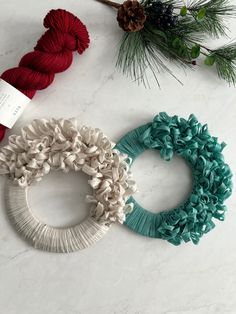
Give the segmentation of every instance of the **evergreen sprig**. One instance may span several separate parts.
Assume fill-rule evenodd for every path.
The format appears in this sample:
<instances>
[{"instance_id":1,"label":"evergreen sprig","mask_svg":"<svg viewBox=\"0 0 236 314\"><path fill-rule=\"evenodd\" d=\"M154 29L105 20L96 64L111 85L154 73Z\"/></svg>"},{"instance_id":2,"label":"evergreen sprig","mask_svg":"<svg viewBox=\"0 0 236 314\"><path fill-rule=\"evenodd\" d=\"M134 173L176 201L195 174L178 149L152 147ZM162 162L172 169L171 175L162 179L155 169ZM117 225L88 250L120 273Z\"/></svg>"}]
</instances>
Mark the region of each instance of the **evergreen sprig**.
<instances>
[{"instance_id":1,"label":"evergreen sprig","mask_svg":"<svg viewBox=\"0 0 236 314\"><path fill-rule=\"evenodd\" d=\"M235 16L236 11L235 6L229 4L229 0L192 0L186 7L186 11L184 12L191 14L198 23L199 29L203 31L208 33L213 36L218 37L222 35L225 36L227 33L228 29L224 22L226 18Z\"/></svg>"},{"instance_id":2,"label":"evergreen sprig","mask_svg":"<svg viewBox=\"0 0 236 314\"><path fill-rule=\"evenodd\" d=\"M140 0L147 18L141 30L133 32L126 32L123 37L118 55L117 66L121 69L123 73L129 75L135 80L148 86L148 78L145 70L150 69L159 86L158 73L163 71L168 73L180 82L173 72L169 67L168 61L176 63L180 67L188 67L193 68L197 61L195 60L200 56L205 56L204 64L210 66L215 66L219 77L225 80L230 84L236 85L236 43L232 43L216 49L212 49L203 44L206 35L210 35L214 37L218 37L222 35L227 35L227 27L225 24L225 18L236 16L236 7L229 4L229 0L190 0L184 7L181 0ZM115 4L109 0L97 0L113 6ZM115 3L116 7L121 6Z\"/></svg>"},{"instance_id":3,"label":"evergreen sprig","mask_svg":"<svg viewBox=\"0 0 236 314\"><path fill-rule=\"evenodd\" d=\"M121 69L124 74L128 75L133 79L139 83L143 83L145 86L148 85L148 79L146 73L146 69L150 69L158 85L160 86L157 73L164 72L168 73L181 83L181 82L173 73L166 63L170 60L179 66L184 67L193 67L191 55L191 47L183 40L183 36L177 37L170 32L165 32L155 29L150 23L146 23L144 28L141 31L132 33L125 33L118 53L117 66ZM188 35L186 32L186 38Z\"/></svg>"},{"instance_id":4,"label":"evergreen sprig","mask_svg":"<svg viewBox=\"0 0 236 314\"><path fill-rule=\"evenodd\" d=\"M232 43L219 48L219 49L212 50L205 60L205 64L210 65L210 66L215 64L219 77L225 80L230 84L236 85L236 43Z\"/></svg>"},{"instance_id":5,"label":"evergreen sprig","mask_svg":"<svg viewBox=\"0 0 236 314\"><path fill-rule=\"evenodd\" d=\"M172 57L174 60L178 57L174 52L172 53L168 47L166 41L165 34L161 32L157 32L153 33L152 30L145 27L144 29L138 32L130 33L125 33L123 37L121 45L119 51L117 62L117 66L122 70L123 74L126 74L139 83L143 83L146 87L148 84L148 80L146 70L150 69L158 85L160 86L158 78L157 73L164 72L168 73L180 82L170 69L165 63L167 59ZM185 64L183 61L179 60L181 64Z\"/></svg>"}]
</instances>

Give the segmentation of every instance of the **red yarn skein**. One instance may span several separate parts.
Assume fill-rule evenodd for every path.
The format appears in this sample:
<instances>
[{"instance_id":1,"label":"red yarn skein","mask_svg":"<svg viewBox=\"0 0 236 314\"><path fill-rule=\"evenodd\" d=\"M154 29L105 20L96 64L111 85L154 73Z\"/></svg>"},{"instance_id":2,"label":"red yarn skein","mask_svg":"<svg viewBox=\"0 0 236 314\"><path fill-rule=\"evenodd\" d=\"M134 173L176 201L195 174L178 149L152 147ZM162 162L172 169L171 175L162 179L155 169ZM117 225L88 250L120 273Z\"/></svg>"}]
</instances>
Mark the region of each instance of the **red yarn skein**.
<instances>
[{"instance_id":1,"label":"red yarn skein","mask_svg":"<svg viewBox=\"0 0 236 314\"><path fill-rule=\"evenodd\" d=\"M12 68L5 71L1 76L1 78L32 99L37 91L48 87L54 80L55 73L63 72L71 65L73 58L73 51L77 51L80 55L89 45L89 35L85 25L73 14L65 10L59 9L55 10L51 10L44 19L44 27L49 29L40 37L33 52L30 52L23 56L18 67ZM0 140L2 140L5 133L6 127L0 124Z\"/></svg>"}]
</instances>

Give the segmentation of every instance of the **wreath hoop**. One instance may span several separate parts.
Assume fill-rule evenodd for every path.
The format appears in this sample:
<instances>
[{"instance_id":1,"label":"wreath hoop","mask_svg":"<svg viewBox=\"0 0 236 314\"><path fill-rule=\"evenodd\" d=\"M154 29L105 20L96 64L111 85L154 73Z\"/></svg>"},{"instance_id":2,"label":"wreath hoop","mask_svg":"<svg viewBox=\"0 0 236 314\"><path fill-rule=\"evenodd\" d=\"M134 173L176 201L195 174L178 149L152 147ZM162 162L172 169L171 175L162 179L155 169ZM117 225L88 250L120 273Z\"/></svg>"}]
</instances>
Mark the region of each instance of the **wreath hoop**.
<instances>
[{"instance_id":1,"label":"wreath hoop","mask_svg":"<svg viewBox=\"0 0 236 314\"><path fill-rule=\"evenodd\" d=\"M183 157L191 166L193 174L194 185L192 193L185 203L174 209L157 213L150 212L138 204L132 196L127 203L132 203L134 207L132 212L127 215L125 223L128 227L140 234L151 237L164 239L175 245L179 245L182 241L186 242L191 241L196 245L202 236L214 228L213 218L220 220L224 220L226 206L222 203L231 195L232 189L232 174L230 168L224 161L224 157L222 153L225 143L218 143L217 138L210 136L207 125L201 125L194 115L190 115L189 120L176 116L170 117L166 113L162 112L154 118L153 122L149 123L131 131L124 136L118 143L116 148L130 157L131 164L143 152L147 149L154 149L159 150L162 158L167 161L171 159L174 153Z\"/></svg>"},{"instance_id":2,"label":"wreath hoop","mask_svg":"<svg viewBox=\"0 0 236 314\"><path fill-rule=\"evenodd\" d=\"M7 197L8 213L16 228L35 248L55 252L71 252L87 247L96 242L104 236L113 222L123 223L127 212L133 208L129 205L125 205L126 201L135 190L135 184L132 180L126 160L127 156L114 149L114 144L98 129L89 128L84 126L78 129L74 120L53 119L49 120L41 119L34 122L21 130L21 135L13 135L9 137L9 144L0 150L0 174L8 174ZM90 215L80 224L67 228L59 228L50 226L40 221L34 215L28 204L27 197L27 191L30 185L41 179L52 170L60 170L67 172L71 170L85 172L89 177L88 183L93 188L93 194L87 196L87 200L91 205Z\"/></svg>"}]
</instances>

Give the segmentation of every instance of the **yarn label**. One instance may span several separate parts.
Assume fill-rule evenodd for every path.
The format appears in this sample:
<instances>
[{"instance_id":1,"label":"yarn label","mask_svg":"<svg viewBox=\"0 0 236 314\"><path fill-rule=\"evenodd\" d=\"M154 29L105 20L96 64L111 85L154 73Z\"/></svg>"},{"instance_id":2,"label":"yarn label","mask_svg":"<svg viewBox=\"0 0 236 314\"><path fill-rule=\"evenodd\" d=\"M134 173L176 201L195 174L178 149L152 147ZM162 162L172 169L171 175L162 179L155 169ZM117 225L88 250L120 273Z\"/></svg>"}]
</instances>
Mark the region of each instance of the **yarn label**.
<instances>
[{"instance_id":1,"label":"yarn label","mask_svg":"<svg viewBox=\"0 0 236 314\"><path fill-rule=\"evenodd\" d=\"M8 83L1 79L0 80L0 123L8 128L12 128L15 123L20 116L23 112L26 107L31 100L31 99L26 96Z\"/></svg>"}]
</instances>

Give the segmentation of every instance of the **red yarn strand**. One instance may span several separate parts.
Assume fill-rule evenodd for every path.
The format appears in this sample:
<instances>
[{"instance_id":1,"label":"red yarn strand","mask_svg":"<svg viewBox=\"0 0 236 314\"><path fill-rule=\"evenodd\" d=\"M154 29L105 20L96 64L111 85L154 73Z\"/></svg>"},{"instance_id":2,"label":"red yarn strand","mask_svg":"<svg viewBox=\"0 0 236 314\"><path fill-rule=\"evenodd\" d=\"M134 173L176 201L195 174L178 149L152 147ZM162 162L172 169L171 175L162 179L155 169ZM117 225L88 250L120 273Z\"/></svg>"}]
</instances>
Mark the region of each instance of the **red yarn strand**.
<instances>
[{"instance_id":1,"label":"red yarn strand","mask_svg":"<svg viewBox=\"0 0 236 314\"><path fill-rule=\"evenodd\" d=\"M76 51L81 55L89 45L89 35L86 27L74 14L62 9L55 10L51 10L44 19L44 27L49 29L40 37L33 51L28 53L22 57L18 67L12 68L5 71L0 77L30 98L33 98L37 90L45 89L53 82L55 73L63 72L71 65L73 58L73 52ZM2 140L6 131L6 127L0 124L0 140Z\"/></svg>"}]
</instances>

